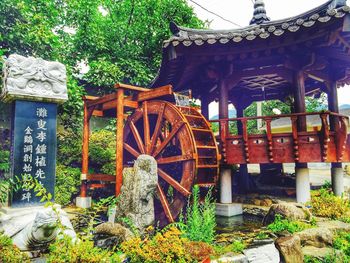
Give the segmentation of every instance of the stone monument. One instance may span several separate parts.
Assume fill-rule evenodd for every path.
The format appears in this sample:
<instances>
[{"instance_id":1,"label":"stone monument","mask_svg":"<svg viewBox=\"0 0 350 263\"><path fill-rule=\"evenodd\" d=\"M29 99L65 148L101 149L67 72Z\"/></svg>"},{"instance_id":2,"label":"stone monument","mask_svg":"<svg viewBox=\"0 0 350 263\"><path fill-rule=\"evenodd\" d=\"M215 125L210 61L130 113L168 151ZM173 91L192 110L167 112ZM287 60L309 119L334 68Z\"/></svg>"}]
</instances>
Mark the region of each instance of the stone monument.
<instances>
[{"instance_id":1,"label":"stone monument","mask_svg":"<svg viewBox=\"0 0 350 263\"><path fill-rule=\"evenodd\" d=\"M108 221L118 221L118 218L122 217L126 217L130 219L135 227L142 233L145 228L153 224L155 220L154 207L154 197L158 181L157 166L157 162L152 156L144 155L140 155L135 162L133 168L124 168L123 173L123 183L116 207L112 216Z\"/></svg>"},{"instance_id":2,"label":"stone monument","mask_svg":"<svg viewBox=\"0 0 350 263\"><path fill-rule=\"evenodd\" d=\"M54 196L57 141L56 133L57 119L57 104L65 102L68 98L67 91L65 67L62 63L46 61L40 58L26 57L15 54L10 56L5 61L3 70L4 78L3 86L0 95L0 99L12 107L11 128L11 176L21 179L32 175L48 192ZM22 250L32 250L44 247L54 240L60 231L70 236L74 239L76 235L66 213L57 205L45 208L36 193L29 189L21 188L19 191L13 192L7 207L0 208L0 230L12 238L14 243ZM65 229L59 229L60 225Z\"/></svg>"},{"instance_id":3,"label":"stone monument","mask_svg":"<svg viewBox=\"0 0 350 263\"><path fill-rule=\"evenodd\" d=\"M11 151L11 176L21 178L30 175L46 188L52 195L54 194L56 155L56 133L57 111L57 104L65 102L68 99L66 81L66 70L64 65L58 62L54 62L46 61L40 58L24 57L16 54L12 54L6 59L3 70L4 78L4 82L0 95L0 99L12 106ZM41 205L40 201L40 197L36 197L33 191L26 189L21 189L20 191L14 192L9 205L12 207L24 207L36 205Z\"/></svg>"}]
</instances>

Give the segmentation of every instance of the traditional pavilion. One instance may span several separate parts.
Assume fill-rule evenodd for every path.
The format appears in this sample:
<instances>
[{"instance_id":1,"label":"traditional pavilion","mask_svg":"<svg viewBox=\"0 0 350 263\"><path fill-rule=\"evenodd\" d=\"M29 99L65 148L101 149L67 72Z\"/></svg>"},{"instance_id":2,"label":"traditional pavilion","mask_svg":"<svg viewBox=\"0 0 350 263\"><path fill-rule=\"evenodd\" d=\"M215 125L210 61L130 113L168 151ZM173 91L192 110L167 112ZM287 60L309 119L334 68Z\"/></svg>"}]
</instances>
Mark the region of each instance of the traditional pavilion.
<instances>
[{"instance_id":1,"label":"traditional pavilion","mask_svg":"<svg viewBox=\"0 0 350 263\"><path fill-rule=\"evenodd\" d=\"M263 0L255 0L254 14L249 26L231 30L202 30L185 28L172 23L170 28L173 35L168 40L164 41L161 67L152 87L171 84L176 92L191 89L194 97L201 100L202 114L208 118L208 104L215 100L219 102L220 141L223 164L240 164L240 188L247 187L247 163L296 163L297 202L306 202L310 197L308 162L331 162L333 191L339 196L343 191L343 179L342 162L350 162L350 141L347 135L347 117L339 114L337 95L337 88L350 83L350 7L346 5L346 0L331 0L324 4L298 16L272 22L267 15ZM243 118L243 111L253 102L268 100L292 101L292 115L261 117L266 123L266 134L262 135L249 134L247 128L248 118ZM328 95L329 112L318 113L323 125L320 130L306 132L306 115L305 96L318 96L322 91ZM221 202L231 202L231 170L221 169ZM287 117L291 120L292 133L272 134L271 129L271 121L277 117ZM237 119L228 119L228 106L231 102L237 110ZM237 122L238 135L233 135L228 132L229 121Z\"/></svg>"}]
</instances>

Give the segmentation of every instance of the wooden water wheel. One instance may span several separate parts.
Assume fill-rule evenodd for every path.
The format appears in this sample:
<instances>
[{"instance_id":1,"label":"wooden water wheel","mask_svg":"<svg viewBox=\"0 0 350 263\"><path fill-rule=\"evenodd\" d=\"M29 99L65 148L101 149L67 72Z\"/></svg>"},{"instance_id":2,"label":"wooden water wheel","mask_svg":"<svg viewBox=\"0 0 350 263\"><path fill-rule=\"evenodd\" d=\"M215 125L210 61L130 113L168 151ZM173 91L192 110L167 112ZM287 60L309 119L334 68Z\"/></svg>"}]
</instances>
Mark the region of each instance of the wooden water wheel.
<instances>
[{"instance_id":1,"label":"wooden water wheel","mask_svg":"<svg viewBox=\"0 0 350 263\"><path fill-rule=\"evenodd\" d=\"M184 206L194 184L198 185L203 189L210 187L215 185L218 177L219 157L218 148L214 136L206 119L195 109L188 107L180 107L166 101L145 101L128 119L124 129L124 166L131 166L136 158L141 154L145 154L153 156L156 160L158 165L158 182L156 202L156 217L162 225L175 220Z\"/></svg>"}]
</instances>

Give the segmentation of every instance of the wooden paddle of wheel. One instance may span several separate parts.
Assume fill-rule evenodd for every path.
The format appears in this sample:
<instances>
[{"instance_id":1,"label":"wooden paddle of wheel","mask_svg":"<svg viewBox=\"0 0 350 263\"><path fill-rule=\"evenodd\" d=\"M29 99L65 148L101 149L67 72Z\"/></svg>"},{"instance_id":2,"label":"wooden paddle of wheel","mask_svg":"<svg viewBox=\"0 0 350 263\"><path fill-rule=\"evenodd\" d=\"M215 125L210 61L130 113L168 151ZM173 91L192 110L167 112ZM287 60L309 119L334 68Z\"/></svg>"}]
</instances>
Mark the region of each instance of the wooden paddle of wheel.
<instances>
[{"instance_id":1,"label":"wooden paddle of wheel","mask_svg":"<svg viewBox=\"0 0 350 263\"><path fill-rule=\"evenodd\" d=\"M156 214L156 218L162 226L170 222L174 222L184 206L194 184L198 184L201 188L207 188L216 184L218 172L219 156L217 145L213 134L207 121L197 110L187 107L180 107L166 101L146 101L129 117L124 129L124 166L131 166L136 158L141 154L145 154L153 156L156 160L158 165L158 177L157 196L155 200Z\"/></svg>"}]
</instances>

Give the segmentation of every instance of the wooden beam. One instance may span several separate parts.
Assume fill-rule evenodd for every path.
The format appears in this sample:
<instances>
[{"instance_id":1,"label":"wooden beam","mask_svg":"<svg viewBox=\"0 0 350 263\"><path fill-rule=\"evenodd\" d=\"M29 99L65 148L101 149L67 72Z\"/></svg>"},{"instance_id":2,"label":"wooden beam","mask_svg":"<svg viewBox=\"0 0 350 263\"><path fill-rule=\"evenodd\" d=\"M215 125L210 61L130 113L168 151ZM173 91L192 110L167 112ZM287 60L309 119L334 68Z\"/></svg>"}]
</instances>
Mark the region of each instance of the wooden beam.
<instances>
[{"instance_id":1,"label":"wooden beam","mask_svg":"<svg viewBox=\"0 0 350 263\"><path fill-rule=\"evenodd\" d=\"M120 83L116 83L118 84L115 84L115 88L118 89L123 89L139 92L146 92L150 90L150 89L142 87L134 86Z\"/></svg>"},{"instance_id":2,"label":"wooden beam","mask_svg":"<svg viewBox=\"0 0 350 263\"><path fill-rule=\"evenodd\" d=\"M88 107L91 107L97 105L104 104L108 102L116 100L117 96L117 94L115 93L111 93L113 94L109 94L102 97L99 97L93 100L89 101L88 102Z\"/></svg>"},{"instance_id":3,"label":"wooden beam","mask_svg":"<svg viewBox=\"0 0 350 263\"><path fill-rule=\"evenodd\" d=\"M137 101L140 102L157 98L164 96L171 95L173 94L172 86L171 85L168 85L164 86L150 90L144 92L140 92L137 96Z\"/></svg>"}]
</instances>

